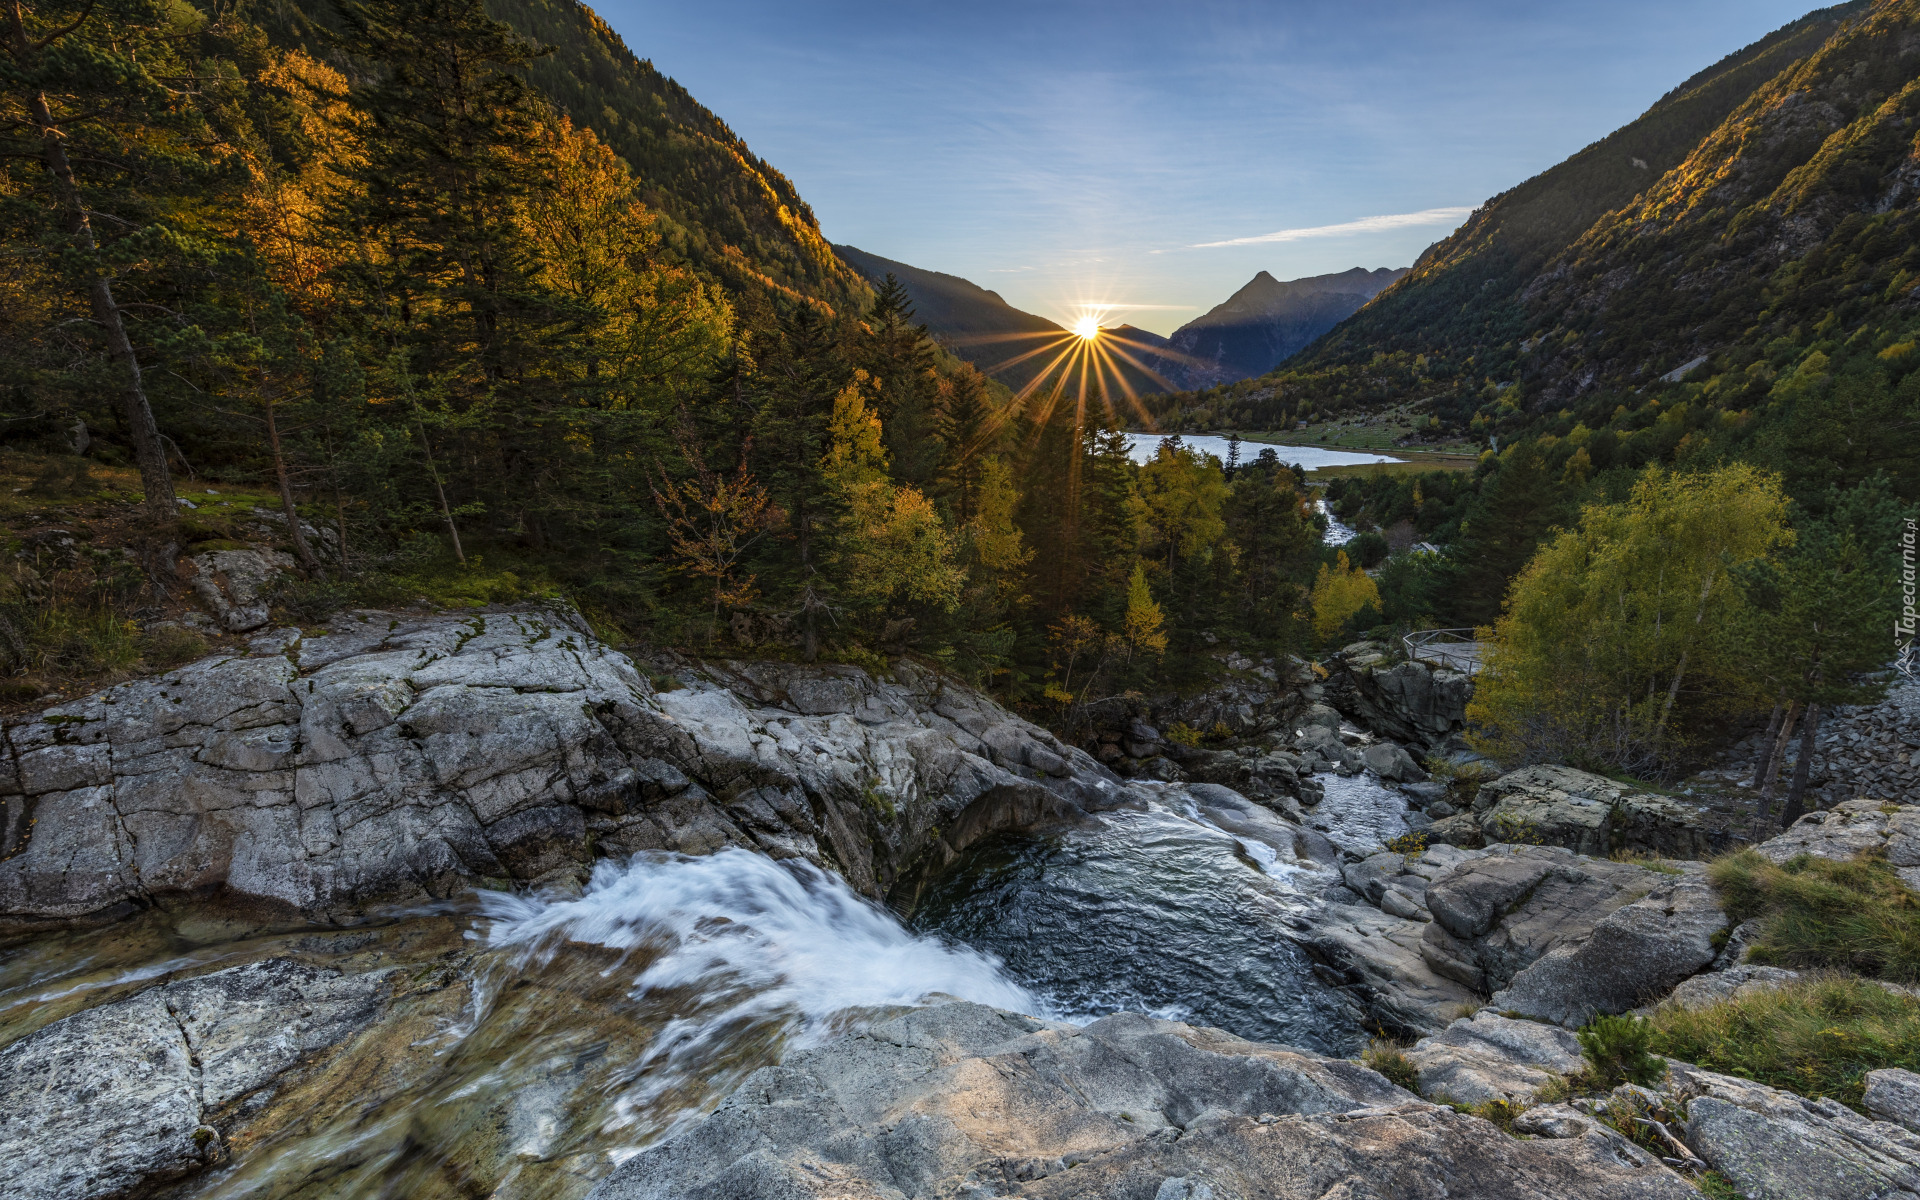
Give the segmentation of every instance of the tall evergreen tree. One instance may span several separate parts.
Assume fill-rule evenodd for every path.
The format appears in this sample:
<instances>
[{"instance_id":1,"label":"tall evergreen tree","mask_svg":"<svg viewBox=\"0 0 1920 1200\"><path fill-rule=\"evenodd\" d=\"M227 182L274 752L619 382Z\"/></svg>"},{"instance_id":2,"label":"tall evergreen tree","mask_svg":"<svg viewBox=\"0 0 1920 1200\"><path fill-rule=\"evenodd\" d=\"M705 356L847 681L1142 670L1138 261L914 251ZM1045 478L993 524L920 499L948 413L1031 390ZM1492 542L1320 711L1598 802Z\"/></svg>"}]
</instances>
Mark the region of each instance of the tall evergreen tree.
<instances>
[{"instance_id":1,"label":"tall evergreen tree","mask_svg":"<svg viewBox=\"0 0 1920 1200\"><path fill-rule=\"evenodd\" d=\"M945 448L939 435L934 347L925 325L914 322L915 312L904 286L890 272L879 288L864 321L865 336L860 340L857 363L867 370L875 386L874 407L886 431L886 443L896 478L924 489L935 479Z\"/></svg>"},{"instance_id":2,"label":"tall evergreen tree","mask_svg":"<svg viewBox=\"0 0 1920 1200\"><path fill-rule=\"evenodd\" d=\"M799 304L784 315L754 378L756 410L752 424L756 474L785 515L787 555L773 567L783 579L801 628L803 653L809 662L820 654L822 619L829 619L835 606L832 585L824 570L831 556L833 531L841 512L838 490L824 468L831 442L834 398L851 378L831 323L811 306Z\"/></svg>"},{"instance_id":3,"label":"tall evergreen tree","mask_svg":"<svg viewBox=\"0 0 1920 1200\"><path fill-rule=\"evenodd\" d=\"M33 162L37 169L7 172L0 199L11 242L29 252L33 270L68 298L84 298L87 317L74 321L62 305L47 311L41 332L90 325L85 354L100 365L73 375L69 359L34 383L59 387L58 376L113 393L141 475L147 519L162 526L176 520L171 474L146 385L134 308L147 308L136 275L153 273L205 249L192 225L190 195L209 192L211 133L193 103L195 66L180 53L188 30L176 10L149 0L52 0L40 4L12 3L5 19L5 68L0 77L0 154L9 160Z\"/></svg>"}]
</instances>

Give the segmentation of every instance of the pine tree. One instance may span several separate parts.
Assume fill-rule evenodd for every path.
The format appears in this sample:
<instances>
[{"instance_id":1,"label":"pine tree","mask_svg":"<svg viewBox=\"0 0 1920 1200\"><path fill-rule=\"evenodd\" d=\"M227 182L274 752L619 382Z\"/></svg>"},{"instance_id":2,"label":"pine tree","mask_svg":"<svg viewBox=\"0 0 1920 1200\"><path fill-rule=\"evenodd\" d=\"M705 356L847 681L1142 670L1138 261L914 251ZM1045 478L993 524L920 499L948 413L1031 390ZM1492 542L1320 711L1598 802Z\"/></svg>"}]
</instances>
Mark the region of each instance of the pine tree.
<instances>
[{"instance_id":1,"label":"pine tree","mask_svg":"<svg viewBox=\"0 0 1920 1200\"><path fill-rule=\"evenodd\" d=\"M971 524L978 509L982 478L994 433L994 410L988 397L987 378L969 365L964 365L942 382L936 428L944 449L942 466L934 494L950 503L957 526Z\"/></svg>"},{"instance_id":2,"label":"pine tree","mask_svg":"<svg viewBox=\"0 0 1920 1200\"><path fill-rule=\"evenodd\" d=\"M147 272L207 249L166 203L207 188L213 137L199 111L179 97L196 89L193 65L183 59L181 34L167 6L146 0L56 1L32 5L16 2L5 17L6 70L0 74L0 156L37 163L39 169L9 172L0 199L16 245L28 248L32 270L71 299L84 298L87 316L73 321L63 305L47 313L49 326L90 322L100 341L87 352L103 359L99 372L81 372L80 381L114 394L140 470L147 519L164 528L178 517L167 456L150 402L135 321L122 296L128 272ZM70 364L61 362L57 373L73 380Z\"/></svg>"},{"instance_id":3,"label":"pine tree","mask_svg":"<svg viewBox=\"0 0 1920 1200\"><path fill-rule=\"evenodd\" d=\"M865 331L858 352L858 363L868 371L874 386L874 407L887 431L887 443L896 478L923 489L935 479L945 450L940 437L936 407L938 383L935 373L936 354L926 326L914 322L915 312L904 286L889 272L863 322Z\"/></svg>"},{"instance_id":4,"label":"pine tree","mask_svg":"<svg viewBox=\"0 0 1920 1200\"><path fill-rule=\"evenodd\" d=\"M820 652L821 621L834 611L833 587L824 569L832 557L833 532L845 504L825 466L831 447L835 399L851 379L830 323L810 305L798 305L784 315L754 378L753 442L756 474L785 515L789 554L778 566L801 624L804 656L811 662Z\"/></svg>"}]
</instances>

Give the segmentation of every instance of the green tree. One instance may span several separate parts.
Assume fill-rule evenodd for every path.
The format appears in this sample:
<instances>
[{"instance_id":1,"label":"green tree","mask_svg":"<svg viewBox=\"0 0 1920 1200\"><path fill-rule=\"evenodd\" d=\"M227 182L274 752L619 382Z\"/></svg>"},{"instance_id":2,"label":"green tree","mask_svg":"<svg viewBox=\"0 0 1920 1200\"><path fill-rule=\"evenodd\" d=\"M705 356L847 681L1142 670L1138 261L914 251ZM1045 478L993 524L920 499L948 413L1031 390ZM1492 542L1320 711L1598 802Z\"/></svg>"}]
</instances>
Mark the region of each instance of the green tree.
<instances>
[{"instance_id":1,"label":"green tree","mask_svg":"<svg viewBox=\"0 0 1920 1200\"><path fill-rule=\"evenodd\" d=\"M832 554L832 538L844 506L843 494L825 468L833 444L832 427L835 399L851 379L830 322L810 306L800 304L783 315L754 375L753 448L757 475L785 516L784 543L792 549L777 566L801 625L804 656L811 662L819 656L821 624L834 608L831 581L823 571Z\"/></svg>"},{"instance_id":2,"label":"green tree","mask_svg":"<svg viewBox=\"0 0 1920 1200\"><path fill-rule=\"evenodd\" d=\"M201 88L194 62L184 53L203 18L198 12L143 0L14 2L5 19L5 69L0 80L0 151L8 160L33 162L38 169L7 172L0 202L12 250L27 257L45 295L59 298L41 309L38 335L79 327L89 329L83 352L101 365L80 379L115 395L141 475L146 515L156 526L170 525L177 516L167 456L149 399L135 318L125 296L132 275L151 275L205 254L208 248L195 221L195 198L211 200L213 134L199 109L186 99ZM85 302L84 318L69 308L72 299Z\"/></svg>"},{"instance_id":3,"label":"green tree","mask_svg":"<svg viewBox=\"0 0 1920 1200\"><path fill-rule=\"evenodd\" d=\"M1578 527L1545 545L1516 580L1468 713L1498 757L1522 761L1576 761L1635 771L1660 770L1678 754L1676 708L1683 696L1692 701L1689 716L1742 700L1741 667L1725 653L1725 630L1740 617L1742 597L1731 572L1772 554L1792 537L1785 523L1787 502L1775 477L1740 463L1699 475L1677 475L1653 467L1641 476L1628 502L1586 508Z\"/></svg>"}]
</instances>

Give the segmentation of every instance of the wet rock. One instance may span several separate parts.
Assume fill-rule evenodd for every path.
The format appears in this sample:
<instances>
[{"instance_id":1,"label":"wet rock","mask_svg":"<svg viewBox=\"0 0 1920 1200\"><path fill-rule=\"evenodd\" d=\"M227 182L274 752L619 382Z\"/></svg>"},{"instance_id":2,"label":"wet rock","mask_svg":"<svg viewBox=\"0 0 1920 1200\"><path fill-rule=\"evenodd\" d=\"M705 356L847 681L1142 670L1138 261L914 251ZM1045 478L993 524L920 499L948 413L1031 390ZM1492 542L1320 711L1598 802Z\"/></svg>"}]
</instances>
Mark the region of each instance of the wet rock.
<instances>
[{"instance_id":1,"label":"wet rock","mask_svg":"<svg viewBox=\"0 0 1920 1200\"><path fill-rule=\"evenodd\" d=\"M1513 976L1509 987L1493 995L1495 1005L1570 1026L1582 1025L1596 1014L1621 1013L1658 998L1714 960L1713 936L1727 928L1727 919L1701 869L1659 885L1645 896L1604 916L1582 937L1566 939Z\"/></svg>"},{"instance_id":2,"label":"wet rock","mask_svg":"<svg viewBox=\"0 0 1920 1200\"><path fill-rule=\"evenodd\" d=\"M1867 1072L1863 1102L1876 1121L1892 1122L1912 1131L1920 1132L1920 1075L1897 1067Z\"/></svg>"},{"instance_id":3,"label":"wet rock","mask_svg":"<svg viewBox=\"0 0 1920 1200\"><path fill-rule=\"evenodd\" d=\"M851 667L784 664L686 664L682 685L659 694L628 658L597 642L575 614L533 608L451 615L342 614L322 633L260 637L249 657L217 656L9 723L0 789L8 843L0 859L0 925L106 917L167 894L211 890L324 918L349 917L376 903L453 895L483 880L544 880L579 872L593 855L658 850L704 853L731 844L833 866L856 888L877 897L900 885L907 864L934 871L980 837L1122 803L1126 788L1095 760L977 694L904 663L885 681Z\"/></svg>"},{"instance_id":4,"label":"wet rock","mask_svg":"<svg viewBox=\"0 0 1920 1200\"><path fill-rule=\"evenodd\" d=\"M386 971L351 976L275 958L149 989L130 998L68 1016L0 1050L0 1093L11 1100L0 1108L0 1153L11 1166L0 1181L0 1199L54 1197L81 1200L140 1192L201 1169L223 1155L223 1127L235 1104L315 1053L333 1046L376 1020L386 989Z\"/></svg>"},{"instance_id":5,"label":"wet rock","mask_svg":"<svg viewBox=\"0 0 1920 1200\"><path fill-rule=\"evenodd\" d=\"M908 1015L755 1073L717 1112L624 1163L593 1192L593 1200L761 1200L769 1196L853 1198L1015 1195L1039 1198L1318 1197L1346 1194L1362 1179L1369 1195L1413 1197L1466 1194L1485 1200L1577 1195L1592 1200L1687 1200L1692 1188L1625 1140L1598 1130L1566 1140L1516 1141L1480 1120L1419 1101L1354 1064L1243 1041L1215 1032L1123 1013L1077 1030L964 1004L949 1004Z\"/></svg>"}]
</instances>

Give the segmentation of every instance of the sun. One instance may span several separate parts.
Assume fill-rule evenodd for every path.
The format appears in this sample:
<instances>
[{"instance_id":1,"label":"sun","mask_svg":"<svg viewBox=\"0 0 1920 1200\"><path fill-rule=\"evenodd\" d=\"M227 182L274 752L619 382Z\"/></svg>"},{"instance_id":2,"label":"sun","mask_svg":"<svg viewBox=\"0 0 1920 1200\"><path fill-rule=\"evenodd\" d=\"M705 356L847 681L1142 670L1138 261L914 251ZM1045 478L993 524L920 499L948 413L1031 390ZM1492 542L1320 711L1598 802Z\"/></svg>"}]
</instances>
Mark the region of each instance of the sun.
<instances>
[{"instance_id":1,"label":"sun","mask_svg":"<svg viewBox=\"0 0 1920 1200\"><path fill-rule=\"evenodd\" d=\"M1074 335L1084 340L1092 340L1098 336L1100 329L1096 316L1087 315L1079 318L1073 325L1072 330Z\"/></svg>"}]
</instances>

